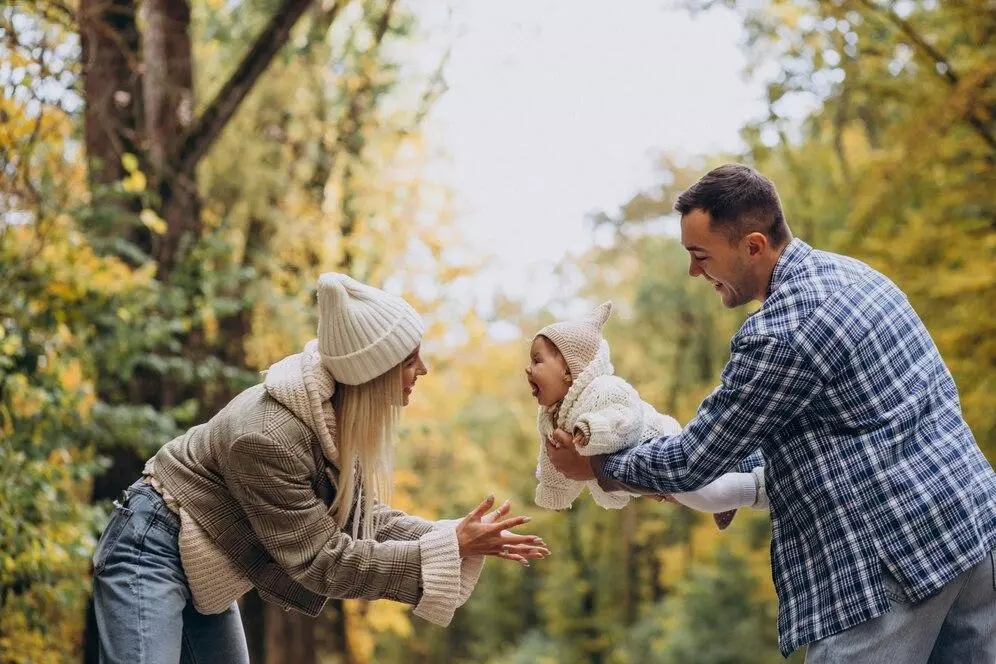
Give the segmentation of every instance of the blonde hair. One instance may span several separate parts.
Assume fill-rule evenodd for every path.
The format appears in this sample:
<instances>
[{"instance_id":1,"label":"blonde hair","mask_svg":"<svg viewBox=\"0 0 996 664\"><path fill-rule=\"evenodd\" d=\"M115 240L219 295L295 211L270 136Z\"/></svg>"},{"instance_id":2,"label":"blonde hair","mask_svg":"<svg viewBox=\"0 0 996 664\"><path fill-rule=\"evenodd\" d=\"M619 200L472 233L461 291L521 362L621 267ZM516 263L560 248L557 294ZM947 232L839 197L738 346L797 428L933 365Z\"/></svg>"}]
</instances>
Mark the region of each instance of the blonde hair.
<instances>
[{"instance_id":1,"label":"blonde hair","mask_svg":"<svg viewBox=\"0 0 996 664\"><path fill-rule=\"evenodd\" d=\"M353 537L373 537L375 525L372 510L376 504L390 502L394 460L394 445L401 408L403 404L402 385L402 365L399 364L380 376L360 385L337 385L333 398L333 409L335 414L340 468L339 487L331 507L336 522L344 529L352 515L354 503L359 499L362 516L361 523L353 522Z\"/></svg>"}]
</instances>

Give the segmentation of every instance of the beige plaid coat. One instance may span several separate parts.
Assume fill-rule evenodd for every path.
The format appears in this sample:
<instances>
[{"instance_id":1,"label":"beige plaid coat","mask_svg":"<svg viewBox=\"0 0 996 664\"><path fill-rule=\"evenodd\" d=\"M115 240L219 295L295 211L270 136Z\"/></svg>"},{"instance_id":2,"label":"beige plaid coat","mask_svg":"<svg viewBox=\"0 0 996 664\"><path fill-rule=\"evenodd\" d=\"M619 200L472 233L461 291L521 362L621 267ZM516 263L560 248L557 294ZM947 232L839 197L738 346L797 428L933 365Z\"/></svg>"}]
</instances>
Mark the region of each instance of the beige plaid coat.
<instances>
[{"instance_id":1,"label":"beige plaid coat","mask_svg":"<svg viewBox=\"0 0 996 664\"><path fill-rule=\"evenodd\" d=\"M180 550L197 609L206 613L220 611L253 585L265 599L312 616L318 615L328 597L394 600L416 606L416 614L438 624L448 624L456 608L467 600L481 571L482 559L460 559L452 522L430 522L384 506L378 511L377 528L371 539L355 539L337 525L329 511L339 470L329 461L313 428L321 425L321 414L301 412L301 403L316 403L313 380L307 395L295 374L322 370L307 350L270 368L277 378L245 390L207 423L194 427L165 445L150 461L146 470L181 517ZM230 583L224 574L232 569L245 585ZM331 395L330 380L318 374L323 391ZM207 599L220 580L224 596ZM322 405L330 410L327 397L321 393ZM283 382L271 390L270 382Z\"/></svg>"}]
</instances>

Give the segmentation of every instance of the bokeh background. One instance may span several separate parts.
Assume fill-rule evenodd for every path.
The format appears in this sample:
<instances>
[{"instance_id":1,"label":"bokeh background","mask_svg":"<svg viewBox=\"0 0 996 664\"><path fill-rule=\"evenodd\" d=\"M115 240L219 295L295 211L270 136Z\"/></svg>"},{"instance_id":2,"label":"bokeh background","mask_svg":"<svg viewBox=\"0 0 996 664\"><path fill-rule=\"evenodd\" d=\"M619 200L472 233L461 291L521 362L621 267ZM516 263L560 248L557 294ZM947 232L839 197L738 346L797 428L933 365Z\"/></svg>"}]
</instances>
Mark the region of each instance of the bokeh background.
<instances>
[{"instance_id":1,"label":"bokeh background","mask_svg":"<svg viewBox=\"0 0 996 664\"><path fill-rule=\"evenodd\" d=\"M731 160L751 164L775 180L794 233L812 245L862 258L897 281L925 321L955 376L966 418L990 460L996 452L996 382L996 5L990 0L770 0L597 2L592 0L3 0L0 9L0 662L96 662L88 608L89 559L113 498L136 477L143 461L177 432L206 419L275 360L298 349L314 334L313 283L321 271L340 270L410 297L430 323L424 346L431 367L404 416L393 503L427 518L460 516L492 490L529 514L556 555L529 567L491 561L473 597L446 631L412 618L407 608L390 602L333 601L317 621L280 611L250 593L242 604L254 663L778 663L766 514L742 512L722 535L707 516L647 500L610 513L585 500L563 514L534 509L535 409L522 374L531 333L554 317L577 315L606 298L618 307L607 329L616 368L657 408L686 422L715 383L744 310L726 311L708 287L690 280L671 208L675 195L712 166Z\"/></svg>"}]
</instances>

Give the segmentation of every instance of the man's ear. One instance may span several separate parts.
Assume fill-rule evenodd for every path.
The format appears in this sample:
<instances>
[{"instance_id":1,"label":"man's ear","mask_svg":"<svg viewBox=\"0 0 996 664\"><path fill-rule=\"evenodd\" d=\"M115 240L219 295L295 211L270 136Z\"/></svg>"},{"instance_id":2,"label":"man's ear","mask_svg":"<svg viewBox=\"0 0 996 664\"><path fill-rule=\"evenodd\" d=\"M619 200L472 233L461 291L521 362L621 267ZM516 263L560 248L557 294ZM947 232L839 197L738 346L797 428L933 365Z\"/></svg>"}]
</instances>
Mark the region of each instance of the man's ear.
<instances>
[{"instance_id":1,"label":"man's ear","mask_svg":"<svg viewBox=\"0 0 996 664\"><path fill-rule=\"evenodd\" d=\"M749 255L752 257L756 257L761 255L766 251L770 244L766 235L759 232L753 232L746 235L745 239Z\"/></svg>"}]
</instances>

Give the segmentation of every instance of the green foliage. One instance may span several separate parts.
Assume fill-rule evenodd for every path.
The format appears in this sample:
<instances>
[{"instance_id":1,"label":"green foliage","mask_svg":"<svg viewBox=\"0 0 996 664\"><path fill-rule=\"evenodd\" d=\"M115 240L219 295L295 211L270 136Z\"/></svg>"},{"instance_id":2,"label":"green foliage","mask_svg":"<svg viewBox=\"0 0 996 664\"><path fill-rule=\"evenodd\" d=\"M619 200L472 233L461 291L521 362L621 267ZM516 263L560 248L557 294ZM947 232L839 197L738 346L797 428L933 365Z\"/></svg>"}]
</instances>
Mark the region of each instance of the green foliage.
<instances>
[{"instance_id":1,"label":"green foliage","mask_svg":"<svg viewBox=\"0 0 996 664\"><path fill-rule=\"evenodd\" d=\"M107 321L131 306L149 286L149 272L133 271L118 260L95 256L67 216L41 220L32 226L7 227L0 230L0 442L0 593L0 649L4 661L61 661L79 649L79 621L88 592L88 564L103 512L89 503L89 478L102 466L88 431L94 411L103 407L96 394L94 344L126 346L125 328Z\"/></svg>"},{"instance_id":2,"label":"green foliage","mask_svg":"<svg viewBox=\"0 0 996 664\"><path fill-rule=\"evenodd\" d=\"M678 664L692 661L703 664L758 664L784 661L777 651L777 637L770 625L774 622L773 605L758 598L758 582L749 574L745 560L721 545L713 559L700 560L692 566L688 575L678 586L674 595L660 603L630 630L621 658L623 662L645 662L657 664Z\"/></svg>"},{"instance_id":3,"label":"green foliage","mask_svg":"<svg viewBox=\"0 0 996 664\"><path fill-rule=\"evenodd\" d=\"M556 555L527 568L491 561L473 597L445 632L414 621L395 603L346 603L351 662L776 662L777 655L766 515L744 511L722 535L706 516L644 499L614 513L595 508L585 497L566 514L531 509L536 455L535 408L522 377L526 341L495 341L487 321L410 293L417 278L448 284L468 268L446 262L444 248L453 248L448 194L425 176L426 151L417 129L438 88L431 71L414 70L403 56L405 45L426 46L413 15L389 2L317 3L206 158L198 173L202 204L197 233L182 245L168 280L140 241L168 230L155 212L162 202L141 171L144 155L125 155L123 180L103 185L87 182L79 142L81 124L75 27L58 3L17 1L0 11L4 36L0 140L0 197L0 658L2 662L61 662L77 658L89 558L104 514L88 502L95 479L112 459L128 471L183 427L205 419L270 362L313 336L312 283L319 272L334 268L406 289L431 323L425 346L432 368L404 416L393 504L426 517L456 517L493 491L525 509ZM704 284L691 280L670 213L674 196L713 163L735 159L752 163L776 181L795 233L816 246L864 258L899 283L922 316L956 377L967 419L992 460L996 417L990 404L996 365L996 293L996 172L993 14L982 0L963 3L770 0L766 2L688 2L697 8L720 3L741 11L748 30L746 48L757 64L776 59L781 68L768 90L770 116L744 129L748 151L684 165L662 158L661 183L593 221L614 230L612 243L567 261L562 269L577 282L557 305L613 299L619 307L607 330L616 368L656 407L686 421L716 381L743 312L726 312ZM225 80L278 2L193 2L196 98L202 106ZM552 315L504 303L500 318L528 337Z\"/></svg>"},{"instance_id":4,"label":"green foliage","mask_svg":"<svg viewBox=\"0 0 996 664\"><path fill-rule=\"evenodd\" d=\"M996 42L990 37L996 28L996 16L984 0L954 3L778 0L762 5L732 1L724 3L742 10L751 37L749 51L759 62L774 55L782 63L782 74L769 86L770 117L744 131L751 147L747 159L778 181L789 220L798 233L818 246L852 255L878 267L902 288L930 330L959 387L964 414L985 452L993 459L996 416L990 404L996 365L996 317L990 304L996 297L996 178ZM788 102L805 98L816 104L816 110L801 121L786 112Z\"/></svg>"}]
</instances>

